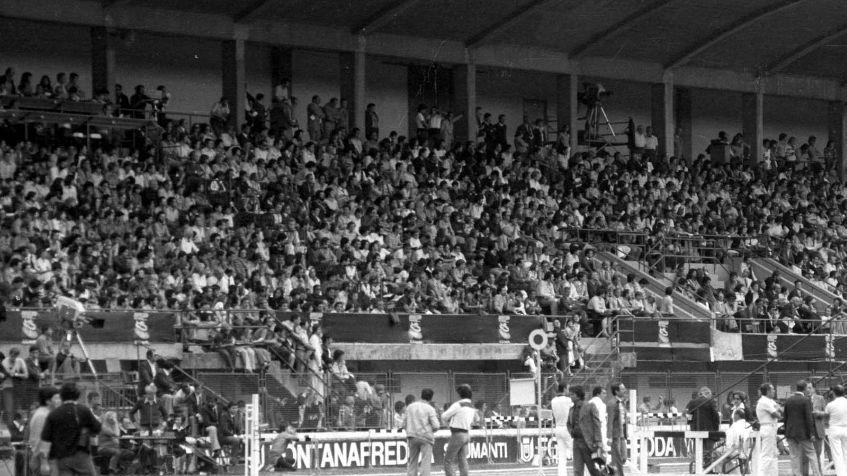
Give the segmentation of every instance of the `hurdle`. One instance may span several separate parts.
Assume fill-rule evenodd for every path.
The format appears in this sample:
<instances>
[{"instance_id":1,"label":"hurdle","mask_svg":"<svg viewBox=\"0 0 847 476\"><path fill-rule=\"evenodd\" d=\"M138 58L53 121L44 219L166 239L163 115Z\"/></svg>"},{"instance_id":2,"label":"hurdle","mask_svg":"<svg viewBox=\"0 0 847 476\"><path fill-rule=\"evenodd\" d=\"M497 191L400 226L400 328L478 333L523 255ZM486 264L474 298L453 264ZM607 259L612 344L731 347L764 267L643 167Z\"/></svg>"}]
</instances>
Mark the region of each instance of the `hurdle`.
<instances>
[{"instance_id":1,"label":"hurdle","mask_svg":"<svg viewBox=\"0 0 847 476\"><path fill-rule=\"evenodd\" d=\"M671 436L693 441L695 474L705 474L703 463L704 449L703 440L714 437L715 433L685 430L673 430L641 427L637 425L638 417L644 415L637 412L636 390L631 390L627 418L630 430L627 436L630 451L627 475L649 475L649 440L655 437L657 432L661 432L663 437ZM407 436L404 430L373 429L357 431L339 431L300 433L292 445L308 445L313 451L307 459L311 462L301 469L311 469L311 474L315 474L323 467L320 462L329 445L350 444L375 445L392 446L398 451L395 463L401 459L399 455L399 448L404 445ZM527 470L533 465L525 455L520 454L522 443L527 450L526 441L528 437L536 445L531 453L544 457L567 457L558 451L555 441L553 424L540 427L528 425L524 428L493 428L474 429L469 432L472 439L493 437L510 440L509 446L519 449L514 454L509 450L509 463L527 463ZM264 464L266 445L274 440L278 433L261 431L260 422L258 395L254 395L245 413L245 432L243 436L245 443L245 476L258 476ZM538 417L491 417L486 419L486 423L539 423ZM684 415L680 413L653 413L645 415L660 418L677 418ZM448 439L450 431L442 429L436 432L436 439ZM542 418L541 423L552 423L552 419ZM384 463L384 467L391 467L390 463ZM375 468L382 464L374 463ZM497 463L507 462L502 459ZM394 463L393 467L401 468Z\"/></svg>"}]
</instances>

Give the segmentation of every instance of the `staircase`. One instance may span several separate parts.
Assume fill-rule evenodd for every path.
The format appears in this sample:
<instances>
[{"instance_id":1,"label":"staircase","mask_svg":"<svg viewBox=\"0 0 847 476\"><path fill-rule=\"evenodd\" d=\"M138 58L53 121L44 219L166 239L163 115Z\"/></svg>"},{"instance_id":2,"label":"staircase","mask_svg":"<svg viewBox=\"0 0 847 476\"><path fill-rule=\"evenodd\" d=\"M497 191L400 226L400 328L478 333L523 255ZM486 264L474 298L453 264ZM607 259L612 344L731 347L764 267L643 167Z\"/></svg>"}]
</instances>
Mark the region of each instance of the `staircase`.
<instances>
[{"instance_id":1,"label":"staircase","mask_svg":"<svg viewBox=\"0 0 847 476\"><path fill-rule=\"evenodd\" d=\"M794 286L795 281L801 281L804 292L814 297L815 303L819 310L826 310L838 296L813 284L811 281L800 275L773 259L767 258L750 260L750 266L758 281L763 283L765 279L772 275L774 271L779 271L780 277L780 283L784 289L791 290Z\"/></svg>"},{"instance_id":2,"label":"staircase","mask_svg":"<svg viewBox=\"0 0 847 476\"><path fill-rule=\"evenodd\" d=\"M619 379L623 365L617 342L617 334L612 339L603 337L595 338L582 338L583 348L584 367L576 371L568 379L568 384L572 386L576 385L581 386L588 392L593 386L601 386L606 387L611 383Z\"/></svg>"},{"instance_id":3,"label":"staircase","mask_svg":"<svg viewBox=\"0 0 847 476\"><path fill-rule=\"evenodd\" d=\"M637 280L645 279L648 284L644 288L646 292L652 295L659 301L665 294L665 289L673 284L671 279L664 275L655 277L639 269L638 263L625 261L611 252L599 252L598 257L603 260L610 262L615 269L625 274L634 274ZM709 310L698 304L690 298L680 293L674 293L673 297L676 317L681 317L702 320L711 320L711 314Z\"/></svg>"}]
</instances>

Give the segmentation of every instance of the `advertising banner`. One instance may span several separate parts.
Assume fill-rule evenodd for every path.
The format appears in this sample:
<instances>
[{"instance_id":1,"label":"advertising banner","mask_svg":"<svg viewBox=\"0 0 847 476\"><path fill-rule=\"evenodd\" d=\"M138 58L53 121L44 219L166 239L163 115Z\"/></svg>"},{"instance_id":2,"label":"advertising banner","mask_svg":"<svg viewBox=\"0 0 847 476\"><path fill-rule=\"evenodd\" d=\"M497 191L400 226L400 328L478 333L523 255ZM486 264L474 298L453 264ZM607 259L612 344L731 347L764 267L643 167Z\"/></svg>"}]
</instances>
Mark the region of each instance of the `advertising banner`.
<instances>
[{"instance_id":1,"label":"advertising banner","mask_svg":"<svg viewBox=\"0 0 847 476\"><path fill-rule=\"evenodd\" d=\"M409 449L407 440L387 437L373 437L357 441L299 441L289 443L285 454L294 459L297 469L339 469L362 468L403 467L408 463ZM545 466L555 465L558 460L558 445L553 435L535 435L518 436L494 435L487 437L480 435L471 436L468 451L469 464L520 463L530 465L538 452L540 443ZM693 440L686 440L683 436L684 432L656 432L654 436L646 440L650 458L666 458L687 457L693 446ZM432 464L442 465L449 437L437 437L433 450ZM263 443L263 464L268 464L270 441Z\"/></svg>"},{"instance_id":2,"label":"advertising banner","mask_svg":"<svg viewBox=\"0 0 847 476\"><path fill-rule=\"evenodd\" d=\"M125 343L137 340L148 342L176 342L176 335L174 327L176 320L175 314L168 312L135 312L127 311L109 312L89 311L81 315L84 319L75 327L87 341L92 343L115 342ZM5 321L0 322L0 337L3 341L20 342L30 342L35 340L44 326L61 329L62 320L57 312L50 310L20 310L16 311L7 311Z\"/></svg>"},{"instance_id":3,"label":"advertising banner","mask_svg":"<svg viewBox=\"0 0 847 476\"><path fill-rule=\"evenodd\" d=\"M388 343L526 343L530 332L541 327L543 318L539 316L495 315L447 315L395 314L359 314L313 313L308 316L313 322L319 322L323 325L325 332L331 334L336 342ZM291 313L278 313L280 319L287 319Z\"/></svg>"}]
</instances>

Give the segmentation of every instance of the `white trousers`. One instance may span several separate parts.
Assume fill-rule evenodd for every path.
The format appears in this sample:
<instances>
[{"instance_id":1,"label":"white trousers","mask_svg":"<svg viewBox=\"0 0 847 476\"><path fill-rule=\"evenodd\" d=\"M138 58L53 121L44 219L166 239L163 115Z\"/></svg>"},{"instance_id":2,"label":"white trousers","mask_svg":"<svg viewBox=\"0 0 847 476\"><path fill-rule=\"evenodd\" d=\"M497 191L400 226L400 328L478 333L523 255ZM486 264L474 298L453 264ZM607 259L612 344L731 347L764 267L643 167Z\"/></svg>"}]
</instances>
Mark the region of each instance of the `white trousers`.
<instances>
[{"instance_id":1,"label":"white trousers","mask_svg":"<svg viewBox=\"0 0 847 476\"><path fill-rule=\"evenodd\" d=\"M835 468L836 476L847 476L847 427L838 426L840 427L832 427L827 430L827 436L829 441L832 457Z\"/></svg>"},{"instance_id":2,"label":"white trousers","mask_svg":"<svg viewBox=\"0 0 847 476\"><path fill-rule=\"evenodd\" d=\"M773 476L779 474L778 467L778 456L776 426L772 424L765 424L761 426L756 444L754 471L755 476Z\"/></svg>"},{"instance_id":3,"label":"white trousers","mask_svg":"<svg viewBox=\"0 0 847 476\"><path fill-rule=\"evenodd\" d=\"M573 439L566 427L556 426L554 432L557 444L556 454L557 456L557 476L567 476L567 462L568 456L572 455L573 449Z\"/></svg>"}]
</instances>

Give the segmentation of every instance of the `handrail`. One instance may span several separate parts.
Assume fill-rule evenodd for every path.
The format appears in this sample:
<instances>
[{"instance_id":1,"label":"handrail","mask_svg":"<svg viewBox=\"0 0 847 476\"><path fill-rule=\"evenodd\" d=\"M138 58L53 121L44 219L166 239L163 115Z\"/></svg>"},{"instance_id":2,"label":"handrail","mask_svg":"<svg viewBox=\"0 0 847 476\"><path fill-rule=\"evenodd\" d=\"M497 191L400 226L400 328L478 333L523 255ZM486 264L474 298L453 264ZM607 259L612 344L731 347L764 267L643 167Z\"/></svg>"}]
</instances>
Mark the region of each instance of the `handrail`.
<instances>
[{"instance_id":1,"label":"handrail","mask_svg":"<svg viewBox=\"0 0 847 476\"><path fill-rule=\"evenodd\" d=\"M206 385L204 383L176 364L171 362L175 370L184 375L187 379L193 383L198 392L205 392L210 394L217 400L226 404L229 403L229 399L216 392ZM148 344L140 341L136 344L149 350L155 350Z\"/></svg>"}]
</instances>

